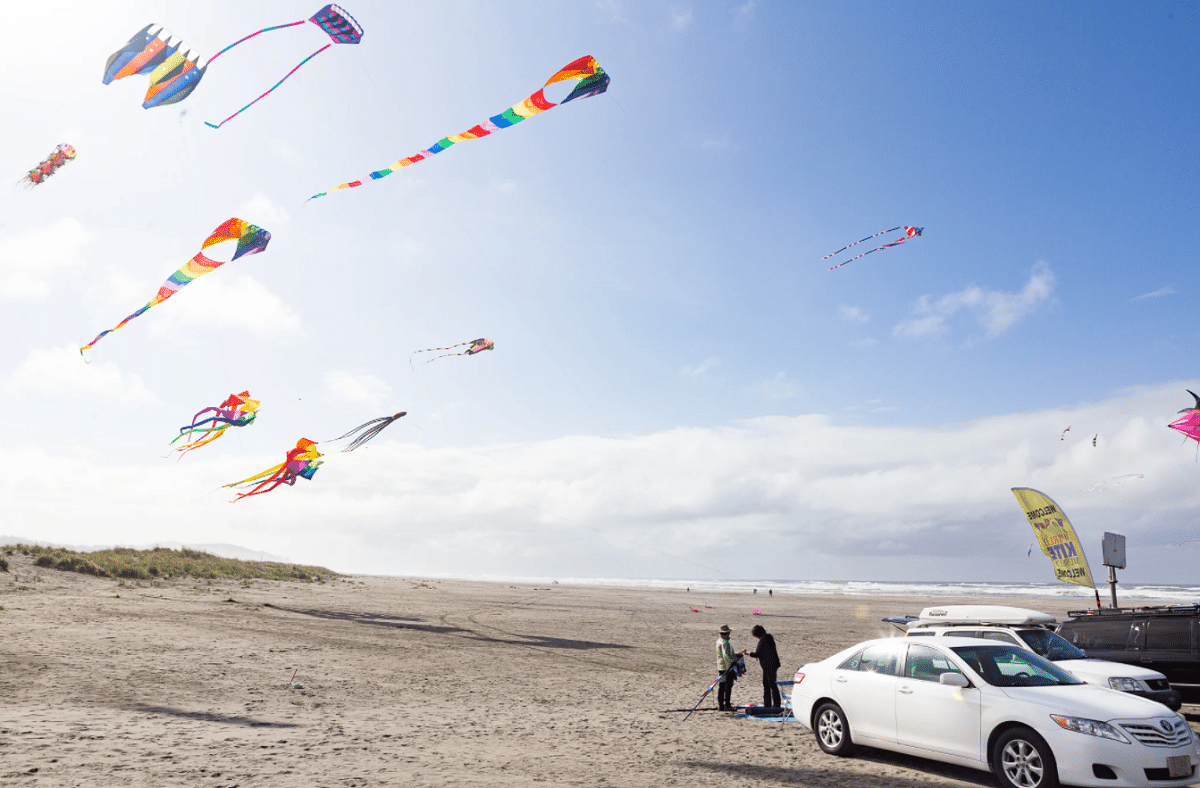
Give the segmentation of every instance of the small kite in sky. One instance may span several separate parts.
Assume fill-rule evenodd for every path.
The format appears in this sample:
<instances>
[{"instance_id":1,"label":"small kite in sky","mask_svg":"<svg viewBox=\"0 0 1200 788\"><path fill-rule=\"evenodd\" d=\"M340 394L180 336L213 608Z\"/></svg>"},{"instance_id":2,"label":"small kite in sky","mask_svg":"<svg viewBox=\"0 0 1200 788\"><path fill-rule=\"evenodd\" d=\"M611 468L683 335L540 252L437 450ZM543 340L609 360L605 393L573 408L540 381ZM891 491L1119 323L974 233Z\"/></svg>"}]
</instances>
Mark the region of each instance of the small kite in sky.
<instances>
[{"instance_id":1,"label":"small kite in sky","mask_svg":"<svg viewBox=\"0 0 1200 788\"><path fill-rule=\"evenodd\" d=\"M243 427L252 424L256 417L260 402L250 398L249 391L244 391L239 394L232 394L218 406L206 408L195 414L190 424L180 428L179 435L171 442L172 446L181 439L187 438L186 444L173 450L180 452L180 456L190 451L212 442L221 436L230 427ZM207 414L214 414L202 419Z\"/></svg>"},{"instance_id":2,"label":"small kite in sky","mask_svg":"<svg viewBox=\"0 0 1200 788\"><path fill-rule=\"evenodd\" d=\"M111 329L103 331L89 343L80 349L81 355L106 335L120 328L152 307L165 301L193 280L214 270L225 263L207 258L201 251L168 278L151 301ZM230 240L236 240L238 245L230 261L264 251L272 235L267 231L237 218L231 218L220 225L202 244L202 250L219 243Z\"/></svg>"},{"instance_id":3,"label":"small kite in sky","mask_svg":"<svg viewBox=\"0 0 1200 788\"><path fill-rule=\"evenodd\" d=\"M316 443L308 439L301 438L293 449L288 451L284 462L253 476L234 483L223 485L224 489L246 485L253 485L249 491L239 494L233 502L249 496L269 492L284 484L291 486L300 478L311 480L321 464L319 458L323 456L316 448Z\"/></svg>"},{"instance_id":4,"label":"small kite in sky","mask_svg":"<svg viewBox=\"0 0 1200 788\"><path fill-rule=\"evenodd\" d=\"M833 266L828 270L833 270L872 253L900 245L912 238L921 236L924 228L909 226L898 226L888 230L884 230L851 243L821 259L826 260L856 245L881 235L903 229L905 234L895 240L860 254L839 264Z\"/></svg>"},{"instance_id":5,"label":"small kite in sky","mask_svg":"<svg viewBox=\"0 0 1200 788\"><path fill-rule=\"evenodd\" d=\"M1188 390L1195 400L1196 404L1192 407L1183 409L1178 412L1185 415L1169 424L1169 428L1177 430L1186 436L1200 443L1200 397L1193 392Z\"/></svg>"},{"instance_id":6,"label":"small kite in sky","mask_svg":"<svg viewBox=\"0 0 1200 788\"><path fill-rule=\"evenodd\" d=\"M547 100L544 94L545 87L561 81L573 80L577 83L568 96L559 103L564 104L578 99L602 94L608 89L610 78L592 56L584 56L567 65L550 77L543 87L523 101L484 122L462 133L442 139L427 149L397 161L386 168L369 174L370 179L377 180L443 151L456 143L480 138L534 116L557 105ZM340 185L309 198L316 199L334 191L362 186L363 180L357 180Z\"/></svg>"},{"instance_id":7,"label":"small kite in sky","mask_svg":"<svg viewBox=\"0 0 1200 788\"><path fill-rule=\"evenodd\" d=\"M242 38L213 55L203 66L199 65L199 54L188 47L182 39L174 36L161 25L151 24L139 31L119 50L109 57L103 79L104 84L136 74L149 76L149 84L143 105L146 109L175 103L183 100L197 87L208 67L216 58L233 47L262 33L312 22L333 40L303 60L271 88L218 124L205 123L214 128L218 128L273 91L303 65L335 43L359 44L364 31L345 10L334 4L324 6L310 18L262 29Z\"/></svg>"},{"instance_id":8,"label":"small kite in sky","mask_svg":"<svg viewBox=\"0 0 1200 788\"><path fill-rule=\"evenodd\" d=\"M51 155L20 180L29 188L42 183L64 165L76 157L76 150L72 145L63 143L57 146Z\"/></svg>"},{"instance_id":9,"label":"small kite in sky","mask_svg":"<svg viewBox=\"0 0 1200 788\"><path fill-rule=\"evenodd\" d=\"M393 422L405 416L407 412L399 412L391 416L377 418L360 425L343 435L328 442L334 442L342 440L362 431L342 451L347 453L361 446L376 436Z\"/></svg>"},{"instance_id":10,"label":"small kite in sky","mask_svg":"<svg viewBox=\"0 0 1200 788\"><path fill-rule=\"evenodd\" d=\"M411 356L417 353L447 350L459 347L468 346L465 351L458 353L446 353L429 359L426 363L430 363L441 358L452 356L470 356L485 351L489 351L494 349L494 341L484 338L480 338L467 342L462 342L451 346L431 348L415 351L410 356L410 364L411 362Z\"/></svg>"},{"instance_id":11,"label":"small kite in sky","mask_svg":"<svg viewBox=\"0 0 1200 788\"><path fill-rule=\"evenodd\" d=\"M1066 440L1065 439L1065 437L1066 433L1070 431L1071 427L1069 425L1067 428L1063 430L1060 436L1060 441Z\"/></svg>"},{"instance_id":12,"label":"small kite in sky","mask_svg":"<svg viewBox=\"0 0 1200 788\"><path fill-rule=\"evenodd\" d=\"M1140 479L1144 478L1144 474L1136 473L1126 474L1113 477L1104 481L1099 482L1084 490L1085 492L1103 491L1135 479Z\"/></svg>"}]
</instances>

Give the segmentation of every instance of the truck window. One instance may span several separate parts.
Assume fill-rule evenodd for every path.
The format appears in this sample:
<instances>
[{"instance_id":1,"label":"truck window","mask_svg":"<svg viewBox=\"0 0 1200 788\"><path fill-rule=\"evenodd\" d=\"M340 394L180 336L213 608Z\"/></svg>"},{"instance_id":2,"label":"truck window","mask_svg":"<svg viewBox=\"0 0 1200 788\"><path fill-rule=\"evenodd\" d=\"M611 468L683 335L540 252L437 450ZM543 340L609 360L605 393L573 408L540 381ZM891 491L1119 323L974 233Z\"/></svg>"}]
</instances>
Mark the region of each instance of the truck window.
<instances>
[{"instance_id":1,"label":"truck window","mask_svg":"<svg viewBox=\"0 0 1200 788\"><path fill-rule=\"evenodd\" d=\"M985 639L993 640L1012 645L1020 646L1022 645L1017 639L1007 632L993 631L984 631L981 636Z\"/></svg>"},{"instance_id":2,"label":"truck window","mask_svg":"<svg viewBox=\"0 0 1200 788\"><path fill-rule=\"evenodd\" d=\"M1088 619L1064 622L1060 629L1060 634L1076 647L1089 651L1096 650L1100 651L1125 650L1130 630L1130 621L1105 621Z\"/></svg>"},{"instance_id":3,"label":"truck window","mask_svg":"<svg viewBox=\"0 0 1200 788\"><path fill-rule=\"evenodd\" d=\"M1167 658L1173 656L1189 656L1193 650L1193 629L1192 618L1159 618L1148 621L1145 645L1146 651L1155 651L1158 658Z\"/></svg>"}]
</instances>

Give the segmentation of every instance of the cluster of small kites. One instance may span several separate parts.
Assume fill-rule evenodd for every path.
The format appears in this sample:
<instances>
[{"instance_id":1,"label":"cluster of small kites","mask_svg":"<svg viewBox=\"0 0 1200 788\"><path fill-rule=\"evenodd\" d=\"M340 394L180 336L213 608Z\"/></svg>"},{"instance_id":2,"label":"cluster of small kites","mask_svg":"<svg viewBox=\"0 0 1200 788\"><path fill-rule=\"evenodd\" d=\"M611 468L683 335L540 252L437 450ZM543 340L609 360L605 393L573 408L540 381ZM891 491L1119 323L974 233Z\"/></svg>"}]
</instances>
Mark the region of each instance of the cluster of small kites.
<instances>
[{"instance_id":1,"label":"cluster of small kites","mask_svg":"<svg viewBox=\"0 0 1200 788\"><path fill-rule=\"evenodd\" d=\"M201 65L199 54L162 25L148 24L132 36L106 63L102 80L105 85L136 75L146 76L149 82L142 106L147 109L180 103L195 91L210 65L223 53L261 34L311 22L332 39L303 59L268 90L219 122L205 124L217 130L271 93L306 63L335 44L359 44L364 30L342 7L330 3L309 18L254 31L219 51ZM520 102L464 132L447 137L418 152L369 175L373 181L441 152L456 143L487 136L561 104L605 93L611 79L592 56L582 56L553 74L539 90ZM102 331L79 350L82 355L93 348L100 340L171 297L199 277L212 273L226 263L208 258L205 249L232 240L237 246L229 262L265 251L272 237L268 230L236 217L226 220L204 239L198 254L169 276L150 300L112 328ZM301 437L278 465L223 487L241 489L234 501L295 484L300 479L312 479L322 462L318 445L345 442L341 449L344 453L361 447L407 413L403 411L366 422L336 438L319 442ZM229 430L253 425L261 403L244 390L196 413L170 443L178 458L217 440ZM43 183L76 157L75 147L63 144L20 181L29 188ZM496 347L491 339L479 338L450 345L414 351L409 361L418 354L440 352L425 363L452 356L473 356ZM575 83L568 96L556 104L546 99L544 88L559 82ZM337 186L308 199L362 185L360 179Z\"/></svg>"}]
</instances>

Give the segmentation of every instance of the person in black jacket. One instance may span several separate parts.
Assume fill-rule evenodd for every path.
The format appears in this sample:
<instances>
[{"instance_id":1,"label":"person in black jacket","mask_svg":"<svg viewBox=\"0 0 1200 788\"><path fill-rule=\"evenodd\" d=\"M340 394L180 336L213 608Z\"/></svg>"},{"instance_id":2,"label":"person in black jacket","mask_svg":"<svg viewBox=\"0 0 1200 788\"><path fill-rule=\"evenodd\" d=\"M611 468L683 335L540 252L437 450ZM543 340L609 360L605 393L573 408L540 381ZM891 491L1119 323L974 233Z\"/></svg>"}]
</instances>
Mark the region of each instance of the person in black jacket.
<instances>
[{"instance_id":1,"label":"person in black jacket","mask_svg":"<svg viewBox=\"0 0 1200 788\"><path fill-rule=\"evenodd\" d=\"M759 640L755 651L742 653L758 659L763 674L764 706L775 708L781 707L782 703L779 688L777 682L777 673L781 664L774 639L761 625L755 625L750 633Z\"/></svg>"}]
</instances>

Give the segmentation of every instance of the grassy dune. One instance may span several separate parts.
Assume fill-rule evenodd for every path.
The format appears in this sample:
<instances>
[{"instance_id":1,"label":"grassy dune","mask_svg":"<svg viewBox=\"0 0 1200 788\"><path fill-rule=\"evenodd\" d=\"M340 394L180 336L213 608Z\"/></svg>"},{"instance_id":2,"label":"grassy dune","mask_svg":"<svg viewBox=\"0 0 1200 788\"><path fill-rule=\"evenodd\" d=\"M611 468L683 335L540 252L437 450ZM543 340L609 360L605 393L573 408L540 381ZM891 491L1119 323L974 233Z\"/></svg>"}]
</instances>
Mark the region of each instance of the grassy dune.
<instances>
[{"instance_id":1,"label":"grassy dune","mask_svg":"<svg viewBox=\"0 0 1200 788\"><path fill-rule=\"evenodd\" d=\"M178 550L161 547L145 550L121 547L85 553L65 549L23 545L8 545L0 549L7 555L18 553L34 557L37 566L107 578L141 580L183 578L248 580L253 579L318 582L335 579L340 576L325 567L228 559L204 552L185 548ZM7 571L7 562L0 558L0 571Z\"/></svg>"}]
</instances>

